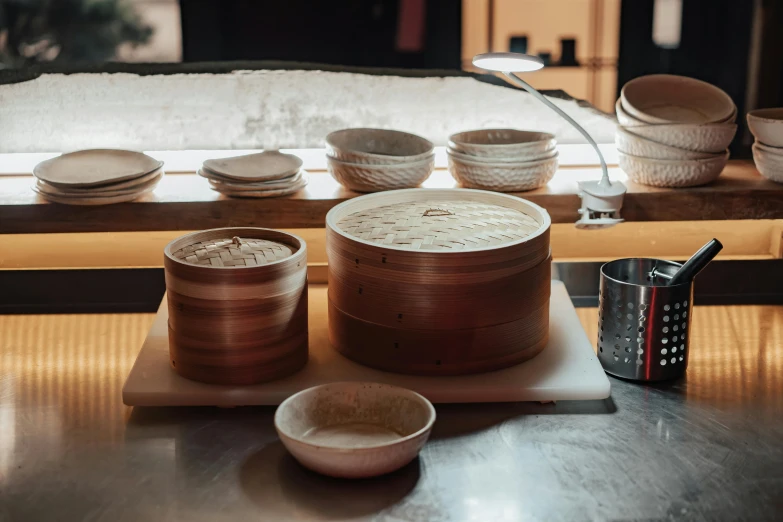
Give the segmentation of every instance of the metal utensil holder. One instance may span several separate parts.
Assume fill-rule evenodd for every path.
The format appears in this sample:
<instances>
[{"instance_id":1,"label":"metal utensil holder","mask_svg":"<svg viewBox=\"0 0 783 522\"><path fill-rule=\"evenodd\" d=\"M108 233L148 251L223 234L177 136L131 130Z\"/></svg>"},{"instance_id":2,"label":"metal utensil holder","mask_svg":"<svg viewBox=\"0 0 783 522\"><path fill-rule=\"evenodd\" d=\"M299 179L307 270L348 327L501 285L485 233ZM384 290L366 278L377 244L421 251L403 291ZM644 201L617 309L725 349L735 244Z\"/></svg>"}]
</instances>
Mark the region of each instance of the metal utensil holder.
<instances>
[{"instance_id":1,"label":"metal utensil holder","mask_svg":"<svg viewBox=\"0 0 783 522\"><path fill-rule=\"evenodd\" d=\"M602 265L599 295L599 312L598 357L605 371L612 375L631 380L652 382L677 378L684 374L688 364L693 282L672 286L665 286L681 265L670 261L642 258L629 258L610 262Z\"/></svg>"}]
</instances>

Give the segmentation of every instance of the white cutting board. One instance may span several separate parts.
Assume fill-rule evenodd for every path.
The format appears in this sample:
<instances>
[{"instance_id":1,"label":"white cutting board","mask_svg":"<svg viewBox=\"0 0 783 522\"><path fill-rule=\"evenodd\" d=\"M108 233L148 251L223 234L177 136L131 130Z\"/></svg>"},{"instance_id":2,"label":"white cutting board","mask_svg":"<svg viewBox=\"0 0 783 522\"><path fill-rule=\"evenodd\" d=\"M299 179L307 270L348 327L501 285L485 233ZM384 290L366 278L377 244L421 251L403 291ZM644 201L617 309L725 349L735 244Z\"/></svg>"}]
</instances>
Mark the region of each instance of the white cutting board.
<instances>
[{"instance_id":1,"label":"white cutting board","mask_svg":"<svg viewBox=\"0 0 783 522\"><path fill-rule=\"evenodd\" d=\"M562 282L553 281L550 305L550 334L548 346L535 358L514 367L488 373L464 376L434 377L393 374L365 367L348 360L335 351L328 342L326 307L327 285L311 285L309 291L310 360L303 370L287 378L254 386L226 386L205 384L181 378L169 366L167 321L168 315L165 298L142 348L123 388L123 403L133 406L215 406L278 405L289 396L303 389L328 382L345 381L366 381L386 383L414 390L436 403L584 400L606 399L610 394L610 384L579 321L578 317Z\"/></svg>"}]
</instances>

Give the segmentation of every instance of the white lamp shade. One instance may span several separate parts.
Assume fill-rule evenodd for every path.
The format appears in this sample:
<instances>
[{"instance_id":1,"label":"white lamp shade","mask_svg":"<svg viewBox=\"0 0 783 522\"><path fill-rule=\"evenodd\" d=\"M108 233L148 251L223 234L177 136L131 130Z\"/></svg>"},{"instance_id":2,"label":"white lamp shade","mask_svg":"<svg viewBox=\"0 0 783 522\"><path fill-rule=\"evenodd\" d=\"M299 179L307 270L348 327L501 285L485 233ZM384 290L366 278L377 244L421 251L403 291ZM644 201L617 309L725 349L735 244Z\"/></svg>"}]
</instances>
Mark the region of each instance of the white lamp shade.
<instances>
[{"instance_id":1,"label":"white lamp shade","mask_svg":"<svg viewBox=\"0 0 783 522\"><path fill-rule=\"evenodd\" d=\"M538 57L526 54L507 52L494 52L481 54L474 56L472 62L475 66L489 71L506 72L530 72L538 70L544 67L544 62Z\"/></svg>"}]
</instances>

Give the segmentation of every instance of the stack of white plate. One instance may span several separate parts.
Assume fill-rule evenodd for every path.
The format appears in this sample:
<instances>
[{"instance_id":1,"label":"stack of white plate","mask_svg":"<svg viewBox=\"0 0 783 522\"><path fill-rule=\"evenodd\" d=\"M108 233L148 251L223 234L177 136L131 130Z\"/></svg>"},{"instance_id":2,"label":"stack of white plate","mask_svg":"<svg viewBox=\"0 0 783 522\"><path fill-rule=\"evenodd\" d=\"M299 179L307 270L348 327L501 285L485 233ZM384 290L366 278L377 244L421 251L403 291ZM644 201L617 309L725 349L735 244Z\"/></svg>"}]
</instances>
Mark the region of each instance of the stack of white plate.
<instances>
[{"instance_id":1,"label":"stack of white plate","mask_svg":"<svg viewBox=\"0 0 783 522\"><path fill-rule=\"evenodd\" d=\"M620 166L633 182L660 187L684 187L701 185L712 182L720 175L728 160L729 154L727 149L737 130L736 120L737 109L731 98L721 89L703 81L675 75L650 75L631 80L623 88L615 107L619 124L616 139Z\"/></svg>"},{"instance_id":2,"label":"stack of white plate","mask_svg":"<svg viewBox=\"0 0 783 522\"><path fill-rule=\"evenodd\" d=\"M541 187L551 180L558 166L558 154L554 135L548 133L510 129L485 129L461 132L450 136L448 151L449 169L453 176L463 187L506 192L526 191Z\"/></svg>"},{"instance_id":3,"label":"stack of white plate","mask_svg":"<svg viewBox=\"0 0 783 522\"><path fill-rule=\"evenodd\" d=\"M328 169L333 178L348 189L359 192L373 192L417 187L429 177L434 167L434 159L433 144L420 136L400 131L368 128L354 128L332 132L326 137Z\"/></svg>"},{"instance_id":4,"label":"stack of white plate","mask_svg":"<svg viewBox=\"0 0 783 522\"><path fill-rule=\"evenodd\" d=\"M212 189L225 195L233 197L258 198L275 197L293 194L304 188L307 183L307 174L302 168L302 161L299 157L274 151L265 151L261 153L205 161L197 174L207 178Z\"/></svg>"},{"instance_id":5,"label":"stack of white plate","mask_svg":"<svg viewBox=\"0 0 783 522\"><path fill-rule=\"evenodd\" d=\"M756 110L749 112L747 118L749 129L756 139L752 148L754 160L758 171L766 178L779 183L783 183L783 108L769 108Z\"/></svg>"},{"instance_id":6,"label":"stack of white plate","mask_svg":"<svg viewBox=\"0 0 783 522\"><path fill-rule=\"evenodd\" d=\"M68 153L41 163L35 167L33 173L36 178L34 190L44 198L53 202L75 205L101 205L131 201L154 190L164 174L161 167L163 163L143 153L123 150L103 149L96 149Z\"/></svg>"}]
</instances>

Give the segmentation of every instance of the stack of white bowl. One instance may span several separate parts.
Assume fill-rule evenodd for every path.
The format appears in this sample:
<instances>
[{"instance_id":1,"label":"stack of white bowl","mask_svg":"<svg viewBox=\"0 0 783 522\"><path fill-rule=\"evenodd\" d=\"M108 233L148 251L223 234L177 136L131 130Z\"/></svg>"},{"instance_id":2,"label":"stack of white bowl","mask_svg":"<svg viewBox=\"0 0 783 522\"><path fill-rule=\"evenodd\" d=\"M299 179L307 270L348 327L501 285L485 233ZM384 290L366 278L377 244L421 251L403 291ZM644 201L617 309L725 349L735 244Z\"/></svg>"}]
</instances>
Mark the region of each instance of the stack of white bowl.
<instances>
[{"instance_id":1,"label":"stack of white bowl","mask_svg":"<svg viewBox=\"0 0 783 522\"><path fill-rule=\"evenodd\" d=\"M749 112L747 118L749 129L756 139L752 148L754 160L758 170L765 178L783 184L783 108L769 108L756 110Z\"/></svg>"},{"instance_id":2,"label":"stack of white bowl","mask_svg":"<svg viewBox=\"0 0 783 522\"><path fill-rule=\"evenodd\" d=\"M431 142L419 136L401 131L366 128L354 128L332 132L326 137L328 169L333 178L348 189L359 192L372 192L417 187L431 175L434 167L434 148Z\"/></svg>"},{"instance_id":3,"label":"stack of white bowl","mask_svg":"<svg viewBox=\"0 0 783 522\"><path fill-rule=\"evenodd\" d=\"M450 136L448 151L449 170L454 177L463 187L504 192L515 192L532 190L542 186L552 179L558 166L558 154L554 135L548 133L510 129L486 129L461 132Z\"/></svg>"},{"instance_id":4,"label":"stack of white bowl","mask_svg":"<svg viewBox=\"0 0 783 522\"><path fill-rule=\"evenodd\" d=\"M708 83L691 78L671 75L651 75L637 78L626 83L616 104L616 110L619 123L616 139L620 166L633 182L660 187L685 187L701 185L714 181L724 169L729 157L728 148L736 132L737 109L731 98L722 90Z\"/></svg>"}]
</instances>

